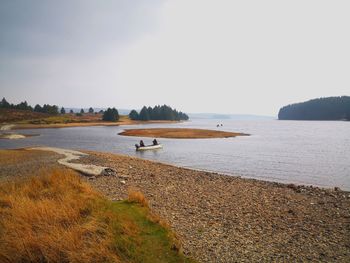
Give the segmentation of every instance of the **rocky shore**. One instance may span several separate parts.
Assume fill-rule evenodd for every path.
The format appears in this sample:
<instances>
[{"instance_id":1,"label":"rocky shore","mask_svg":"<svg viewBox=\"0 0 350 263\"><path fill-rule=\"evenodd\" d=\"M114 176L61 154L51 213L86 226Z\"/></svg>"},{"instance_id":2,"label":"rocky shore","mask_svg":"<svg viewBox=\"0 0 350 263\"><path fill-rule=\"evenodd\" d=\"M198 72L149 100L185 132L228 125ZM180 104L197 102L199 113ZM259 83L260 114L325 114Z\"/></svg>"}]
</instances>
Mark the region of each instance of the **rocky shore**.
<instances>
[{"instance_id":1,"label":"rocky shore","mask_svg":"<svg viewBox=\"0 0 350 263\"><path fill-rule=\"evenodd\" d=\"M113 200L125 199L129 189L135 189L144 193L153 211L168 222L182 241L184 253L202 262L350 262L350 193L335 189L325 189L260 181L191 170L125 156L84 151L89 154L74 162L110 167L115 172L107 175L82 177L102 193ZM38 170L41 166L58 166L57 160L63 157L56 153L40 151L31 151L31 160L19 159L14 165L10 155L0 163L0 177L9 179L15 175Z\"/></svg>"},{"instance_id":2,"label":"rocky shore","mask_svg":"<svg viewBox=\"0 0 350 263\"><path fill-rule=\"evenodd\" d=\"M89 156L83 157L79 162L110 167L117 171L117 176L110 177L104 176L87 179L93 186L111 199L116 200L126 198L128 189L135 188L143 192L149 201L153 211L169 222L182 241L184 252L203 262L256 262L265 261L302 262L307 261L338 262L350 262L350 193L337 189L329 190L311 187L287 185L197 171L181 168L125 156L102 153L88 152Z\"/></svg>"}]
</instances>

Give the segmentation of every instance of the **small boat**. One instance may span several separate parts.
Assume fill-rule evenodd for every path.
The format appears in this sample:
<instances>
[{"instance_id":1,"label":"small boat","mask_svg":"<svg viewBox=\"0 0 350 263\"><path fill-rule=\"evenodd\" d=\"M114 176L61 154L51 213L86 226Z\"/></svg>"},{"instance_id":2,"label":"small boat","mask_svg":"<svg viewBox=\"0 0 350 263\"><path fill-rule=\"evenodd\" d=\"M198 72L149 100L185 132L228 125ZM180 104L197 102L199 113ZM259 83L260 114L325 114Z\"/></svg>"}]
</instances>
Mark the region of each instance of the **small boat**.
<instances>
[{"instance_id":1,"label":"small boat","mask_svg":"<svg viewBox=\"0 0 350 263\"><path fill-rule=\"evenodd\" d=\"M135 145L136 149L136 151L140 151L149 150L161 149L162 147L162 145L160 144L156 144L158 145L148 145L141 147L139 145Z\"/></svg>"}]
</instances>

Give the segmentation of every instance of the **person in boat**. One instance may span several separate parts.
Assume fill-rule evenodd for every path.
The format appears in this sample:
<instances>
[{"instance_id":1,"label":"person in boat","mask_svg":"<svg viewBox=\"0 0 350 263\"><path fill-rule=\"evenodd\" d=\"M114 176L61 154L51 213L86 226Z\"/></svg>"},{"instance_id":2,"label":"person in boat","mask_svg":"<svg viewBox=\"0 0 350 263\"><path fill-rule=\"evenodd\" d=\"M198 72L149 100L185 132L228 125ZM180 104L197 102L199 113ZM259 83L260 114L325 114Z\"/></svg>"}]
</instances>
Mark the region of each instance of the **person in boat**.
<instances>
[{"instance_id":1,"label":"person in boat","mask_svg":"<svg viewBox=\"0 0 350 263\"><path fill-rule=\"evenodd\" d=\"M140 140L139 147L144 147L145 145L143 141L144 140Z\"/></svg>"},{"instance_id":2,"label":"person in boat","mask_svg":"<svg viewBox=\"0 0 350 263\"><path fill-rule=\"evenodd\" d=\"M153 140L153 145L158 145L158 143L156 139Z\"/></svg>"}]
</instances>

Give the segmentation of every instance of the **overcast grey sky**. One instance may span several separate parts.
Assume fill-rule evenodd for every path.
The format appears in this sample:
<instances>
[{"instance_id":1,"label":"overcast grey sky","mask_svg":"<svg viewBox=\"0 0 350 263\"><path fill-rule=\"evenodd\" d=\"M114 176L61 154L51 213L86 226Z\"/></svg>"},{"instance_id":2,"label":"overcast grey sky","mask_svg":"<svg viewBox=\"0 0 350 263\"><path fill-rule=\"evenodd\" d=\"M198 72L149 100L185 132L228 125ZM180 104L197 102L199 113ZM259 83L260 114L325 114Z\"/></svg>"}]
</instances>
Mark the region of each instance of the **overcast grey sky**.
<instances>
[{"instance_id":1,"label":"overcast grey sky","mask_svg":"<svg viewBox=\"0 0 350 263\"><path fill-rule=\"evenodd\" d=\"M0 0L0 95L15 103L26 100L31 104L49 103L69 107L99 107L114 106L118 108L139 108L144 105L167 104L187 112L247 113L251 114L276 115L280 107L286 104L324 96L350 95L350 1L297 0L291 1L263 1L147 0L119 0L69 0L65 1L35 0Z\"/></svg>"}]
</instances>

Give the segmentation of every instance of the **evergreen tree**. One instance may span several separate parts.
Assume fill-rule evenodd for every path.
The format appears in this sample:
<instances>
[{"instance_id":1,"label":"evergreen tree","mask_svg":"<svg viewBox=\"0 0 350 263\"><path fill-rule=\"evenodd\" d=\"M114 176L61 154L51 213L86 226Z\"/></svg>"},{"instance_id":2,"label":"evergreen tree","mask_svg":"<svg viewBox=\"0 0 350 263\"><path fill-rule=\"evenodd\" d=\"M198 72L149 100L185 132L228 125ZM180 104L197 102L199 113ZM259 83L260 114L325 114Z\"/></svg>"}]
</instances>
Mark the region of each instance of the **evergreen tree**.
<instances>
[{"instance_id":1,"label":"evergreen tree","mask_svg":"<svg viewBox=\"0 0 350 263\"><path fill-rule=\"evenodd\" d=\"M58 113L58 106L54 105L44 104L42 108L42 111L40 112L47 113L53 115L57 115Z\"/></svg>"},{"instance_id":2,"label":"evergreen tree","mask_svg":"<svg viewBox=\"0 0 350 263\"><path fill-rule=\"evenodd\" d=\"M74 112L71 108L70 113L71 114L75 113Z\"/></svg>"},{"instance_id":3,"label":"evergreen tree","mask_svg":"<svg viewBox=\"0 0 350 263\"><path fill-rule=\"evenodd\" d=\"M161 118L161 113L160 106L158 105L156 105L153 109L152 119L156 120L160 120Z\"/></svg>"},{"instance_id":4,"label":"evergreen tree","mask_svg":"<svg viewBox=\"0 0 350 263\"><path fill-rule=\"evenodd\" d=\"M80 111L81 114L84 114L85 113L83 107Z\"/></svg>"},{"instance_id":5,"label":"evergreen tree","mask_svg":"<svg viewBox=\"0 0 350 263\"><path fill-rule=\"evenodd\" d=\"M88 111L89 111L90 114L94 113L94 110L91 106Z\"/></svg>"},{"instance_id":6,"label":"evergreen tree","mask_svg":"<svg viewBox=\"0 0 350 263\"><path fill-rule=\"evenodd\" d=\"M103 121L110 121L114 122L119 120L119 114L117 109L113 108L108 108L103 114L103 118L102 116Z\"/></svg>"},{"instance_id":7,"label":"evergreen tree","mask_svg":"<svg viewBox=\"0 0 350 263\"><path fill-rule=\"evenodd\" d=\"M116 108L112 108L112 111L117 122L119 119L119 113L117 109Z\"/></svg>"},{"instance_id":8,"label":"evergreen tree","mask_svg":"<svg viewBox=\"0 0 350 263\"><path fill-rule=\"evenodd\" d=\"M10 103L8 103L6 99L5 100L4 96L0 103L0 108L10 108Z\"/></svg>"},{"instance_id":9,"label":"evergreen tree","mask_svg":"<svg viewBox=\"0 0 350 263\"><path fill-rule=\"evenodd\" d=\"M129 114L129 118L132 120L139 120L139 115L136 110L132 110Z\"/></svg>"},{"instance_id":10,"label":"evergreen tree","mask_svg":"<svg viewBox=\"0 0 350 263\"><path fill-rule=\"evenodd\" d=\"M65 107L61 107L60 113L63 114L67 113L66 112L64 108Z\"/></svg>"},{"instance_id":11,"label":"evergreen tree","mask_svg":"<svg viewBox=\"0 0 350 263\"><path fill-rule=\"evenodd\" d=\"M139 119L143 121L147 121L151 119L150 118L147 107L145 105L141 110L139 115Z\"/></svg>"},{"instance_id":12,"label":"evergreen tree","mask_svg":"<svg viewBox=\"0 0 350 263\"><path fill-rule=\"evenodd\" d=\"M34 108L34 111L37 112L42 112L43 111L41 106L38 104L36 104Z\"/></svg>"},{"instance_id":13,"label":"evergreen tree","mask_svg":"<svg viewBox=\"0 0 350 263\"><path fill-rule=\"evenodd\" d=\"M25 101L23 102L22 102L16 105L15 108L21 110L28 110L32 111L33 110L31 106L30 107L26 101Z\"/></svg>"},{"instance_id":14,"label":"evergreen tree","mask_svg":"<svg viewBox=\"0 0 350 263\"><path fill-rule=\"evenodd\" d=\"M189 119L188 115L182 112L178 112L177 110L165 105L161 106L157 105L153 107L154 108L144 106L141 110L139 114L138 114L136 110L132 110L129 114L129 118L133 120L145 120L143 121L152 120L187 120Z\"/></svg>"}]
</instances>

